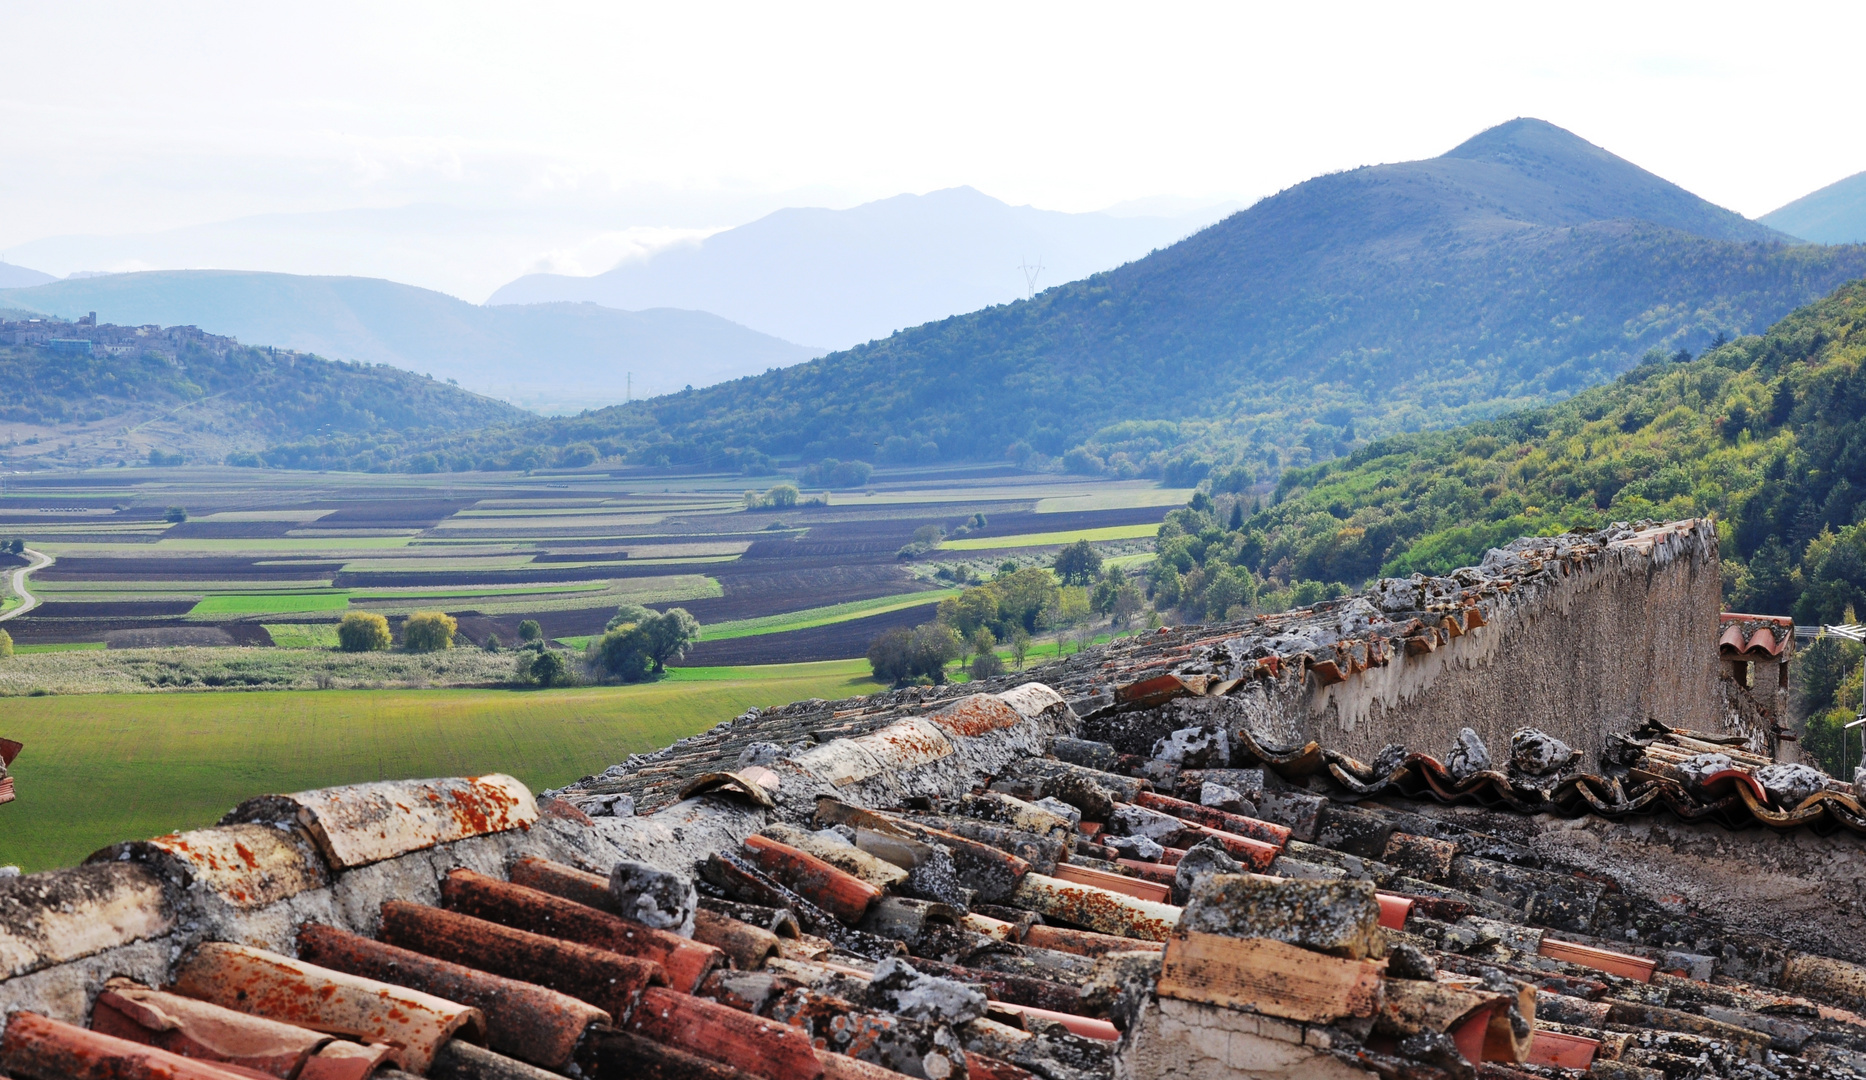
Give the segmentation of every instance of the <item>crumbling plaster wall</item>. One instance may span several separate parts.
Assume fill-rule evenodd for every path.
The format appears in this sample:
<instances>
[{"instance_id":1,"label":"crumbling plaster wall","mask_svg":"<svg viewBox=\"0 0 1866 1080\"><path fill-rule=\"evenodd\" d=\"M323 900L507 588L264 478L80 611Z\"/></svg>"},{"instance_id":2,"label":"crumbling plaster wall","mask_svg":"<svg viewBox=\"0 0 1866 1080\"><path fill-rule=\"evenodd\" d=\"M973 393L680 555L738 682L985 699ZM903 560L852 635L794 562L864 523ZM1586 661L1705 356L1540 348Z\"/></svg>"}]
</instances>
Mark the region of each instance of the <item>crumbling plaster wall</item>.
<instances>
[{"instance_id":1,"label":"crumbling plaster wall","mask_svg":"<svg viewBox=\"0 0 1866 1080\"><path fill-rule=\"evenodd\" d=\"M1389 742L1441 755L1462 727L1472 727L1498 755L1507 751L1510 733L1525 726L1541 728L1583 751L1585 767L1593 768L1610 735L1630 731L1650 717L1674 726L1705 728L1724 714L1716 692L1718 615L1721 608L1721 579L1714 528L1706 521L1647 552L1629 544L1613 545L1592 564L1563 573L1557 581L1502 594L1488 602L1487 624L1452 640L1432 653L1367 671L1355 679L1309 692L1304 735L1367 761Z\"/></svg>"}]
</instances>

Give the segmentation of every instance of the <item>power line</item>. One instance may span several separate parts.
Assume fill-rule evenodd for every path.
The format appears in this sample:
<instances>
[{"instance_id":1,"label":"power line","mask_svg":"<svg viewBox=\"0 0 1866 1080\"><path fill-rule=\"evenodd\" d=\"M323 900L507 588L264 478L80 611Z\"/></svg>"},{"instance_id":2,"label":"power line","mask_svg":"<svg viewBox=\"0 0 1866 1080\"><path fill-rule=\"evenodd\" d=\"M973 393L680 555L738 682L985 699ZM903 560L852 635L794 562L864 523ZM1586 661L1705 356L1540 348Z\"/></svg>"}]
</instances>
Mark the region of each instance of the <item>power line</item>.
<instances>
[{"instance_id":1,"label":"power line","mask_svg":"<svg viewBox=\"0 0 1866 1080\"><path fill-rule=\"evenodd\" d=\"M1039 257L1038 263L1033 269L1026 260L1020 260L1020 269L1025 276L1028 296L1034 298L1036 283L1041 273L1045 268L1042 263L1041 257Z\"/></svg>"}]
</instances>

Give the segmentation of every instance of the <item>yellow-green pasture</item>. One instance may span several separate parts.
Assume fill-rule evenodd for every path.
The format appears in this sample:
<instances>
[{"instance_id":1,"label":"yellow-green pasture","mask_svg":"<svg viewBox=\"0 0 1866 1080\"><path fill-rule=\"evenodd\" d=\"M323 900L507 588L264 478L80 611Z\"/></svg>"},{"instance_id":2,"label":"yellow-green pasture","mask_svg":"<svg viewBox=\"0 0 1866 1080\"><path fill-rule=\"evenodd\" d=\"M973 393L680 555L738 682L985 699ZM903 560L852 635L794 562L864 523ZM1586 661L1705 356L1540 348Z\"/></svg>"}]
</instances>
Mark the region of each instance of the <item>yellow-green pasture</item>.
<instances>
[{"instance_id":1,"label":"yellow-green pasture","mask_svg":"<svg viewBox=\"0 0 1866 1080\"><path fill-rule=\"evenodd\" d=\"M4 705L4 735L26 744L14 767L18 799L0 808L0 863L36 870L73 864L110 843L213 824L225 811L254 795L394 778L511 773L536 790L563 784L730 719L752 706L764 707L810 697L835 698L876 691L865 662L858 660L758 667L686 669L658 682L630 686L529 690L359 690L122 694L9 698Z\"/></svg>"}]
</instances>

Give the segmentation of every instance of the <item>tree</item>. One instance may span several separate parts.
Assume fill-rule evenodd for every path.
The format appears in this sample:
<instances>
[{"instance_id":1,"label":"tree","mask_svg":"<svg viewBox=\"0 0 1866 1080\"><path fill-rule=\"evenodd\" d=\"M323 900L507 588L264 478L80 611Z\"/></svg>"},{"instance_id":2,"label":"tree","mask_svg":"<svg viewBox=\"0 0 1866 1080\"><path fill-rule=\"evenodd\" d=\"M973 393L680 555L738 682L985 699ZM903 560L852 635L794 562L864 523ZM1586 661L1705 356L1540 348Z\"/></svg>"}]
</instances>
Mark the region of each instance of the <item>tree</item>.
<instances>
[{"instance_id":1,"label":"tree","mask_svg":"<svg viewBox=\"0 0 1866 1080\"><path fill-rule=\"evenodd\" d=\"M622 628L610 630L601 638L596 650L597 665L607 674L624 682L638 682L649 675L653 665L649 635L640 625L629 625Z\"/></svg>"},{"instance_id":2,"label":"tree","mask_svg":"<svg viewBox=\"0 0 1866 1080\"><path fill-rule=\"evenodd\" d=\"M1054 568L1058 577L1067 585L1088 585L1101 570L1102 558L1087 540L1079 540L1061 550L1056 558Z\"/></svg>"},{"instance_id":3,"label":"tree","mask_svg":"<svg viewBox=\"0 0 1866 1080\"><path fill-rule=\"evenodd\" d=\"M654 674L664 672L666 663L680 659L701 634L701 625L685 608L674 607L637 625L648 635L648 651Z\"/></svg>"},{"instance_id":4,"label":"tree","mask_svg":"<svg viewBox=\"0 0 1866 1080\"><path fill-rule=\"evenodd\" d=\"M1021 625L1013 630L1009 640L1009 646L1016 668L1022 671L1031 645L1031 636Z\"/></svg>"},{"instance_id":5,"label":"tree","mask_svg":"<svg viewBox=\"0 0 1866 1080\"><path fill-rule=\"evenodd\" d=\"M454 617L439 611L427 611L410 614L404 622L404 645L411 652L429 652L451 649L457 630L457 622Z\"/></svg>"},{"instance_id":6,"label":"tree","mask_svg":"<svg viewBox=\"0 0 1866 1080\"><path fill-rule=\"evenodd\" d=\"M1144 600L1138 587L1130 583L1124 583L1117 592L1110 614L1115 625L1124 627L1144 608Z\"/></svg>"},{"instance_id":7,"label":"tree","mask_svg":"<svg viewBox=\"0 0 1866 1080\"><path fill-rule=\"evenodd\" d=\"M577 442L565 446L558 456L557 463L558 467L577 468L588 466L599 460L600 455L593 445L587 442Z\"/></svg>"},{"instance_id":8,"label":"tree","mask_svg":"<svg viewBox=\"0 0 1866 1080\"><path fill-rule=\"evenodd\" d=\"M971 665L970 673L973 680L983 680L993 678L1003 674L1005 669L1002 661L994 652L985 652L978 655Z\"/></svg>"},{"instance_id":9,"label":"tree","mask_svg":"<svg viewBox=\"0 0 1866 1080\"><path fill-rule=\"evenodd\" d=\"M561 654L552 650L546 649L533 654L520 654L519 663L525 665L524 672L525 677L543 687L547 687L568 681L568 669Z\"/></svg>"},{"instance_id":10,"label":"tree","mask_svg":"<svg viewBox=\"0 0 1866 1080\"><path fill-rule=\"evenodd\" d=\"M188 518L187 510L180 506L168 506L164 512L164 518L166 522L178 524L185 522Z\"/></svg>"},{"instance_id":11,"label":"tree","mask_svg":"<svg viewBox=\"0 0 1866 1080\"><path fill-rule=\"evenodd\" d=\"M780 484L772 487L765 493L763 502L765 506L777 509L784 509L794 507L799 499L799 491L795 486L788 484Z\"/></svg>"},{"instance_id":12,"label":"tree","mask_svg":"<svg viewBox=\"0 0 1866 1080\"><path fill-rule=\"evenodd\" d=\"M339 650L351 652L382 651L391 648L392 639L386 618L379 614L368 612L350 612L344 615L338 626Z\"/></svg>"},{"instance_id":13,"label":"tree","mask_svg":"<svg viewBox=\"0 0 1866 1080\"><path fill-rule=\"evenodd\" d=\"M1228 529L1234 532L1242 530L1245 519L1242 498L1233 503Z\"/></svg>"},{"instance_id":14,"label":"tree","mask_svg":"<svg viewBox=\"0 0 1866 1080\"><path fill-rule=\"evenodd\" d=\"M15 653L13 640L5 630L0 630L0 658L12 657Z\"/></svg>"},{"instance_id":15,"label":"tree","mask_svg":"<svg viewBox=\"0 0 1866 1080\"><path fill-rule=\"evenodd\" d=\"M910 643L911 666L914 675L930 678L937 686L946 682L945 666L960 656L962 645L958 634L945 624L935 621L914 628Z\"/></svg>"},{"instance_id":16,"label":"tree","mask_svg":"<svg viewBox=\"0 0 1866 1080\"><path fill-rule=\"evenodd\" d=\"M657 615L655 611L642 605L631 603L624 603L617 608L616 613L606 622L605 631L611 631L641 624Z\"/></svg>"},{"instance_id":17,"label":"tree","mask_svg":"<svg viewBox=\"0 0 1866 1080\"><path fill-rule=\"evenodd\" d=\"M1056 633L1058 657L1062 655L1064 641L1071 630L1086 621L1090 614L1087 590L1079 586L1070 586L1059 590L1054 603L1045 609L1043 616L1043 624Z\"/></svg>"},{"instance_id":18,"label":"tree","mask_svg":"<svg viewBox=\"0 0 1866 1080\"><path fill-rule=\"evenodd\" d=\"M497 652L501 650L503 646L502 641L496 633L489 632L483 643L482 648L488 652Z\"/></svg>"},{"instance_id":19,"label":"tree","mask_svg":"<svg viewBox=\"0 0 1866 1080\"><path fill-rule=\"evenodd\" d=\"M871 641L866 656L876 681L896 686L904 686L912 674L912 632L905 628L897 627L886 631Z\"/></svg>"},{"instance_id":20,"label":"tree","mask_svg":"<svg viewBox=\"0 0 1866 1080\"><path fill-rule=\"evenodd\" d=\"M1028 567L997 577L991 584L1000 594L1000 620L993 628L1001 639L1013 624L1021 626L1032 634L1038 629L1042 612L1057 602L1059 588L1054 577L1041 567Z\"/></svg>"},{"instance_id":21,"label":"tree","mask_svg":"<svg viewBox=\"0 0 1866 1080\"><path fill-rule=\"evenodd\" d=\"M1116 597L1120 589L1125 583L1125 577L1118 569L1110 567L1096 583L1090 597L1090 609L1097 614L1108 615L1112 613Z\"/></svg>"},{"instance_id":22,"label":"tree","mask_svg":"<svg viewBox=\"0 0 1866 1080\"><path fill-rule=\"evenodd\" d=\"M983 656L988 654L995 655L995 650L997 643L996 637L988 627L980 626L972 634L970 638L971 651L974 655Z\"/></svg>"},{"instance_id":23,"label":"tree","mask_svg":"<svg viewBox=\"0 0 1866 1080\"><path fill-rule=\"evenodd\" d=\"M518 635L521 642L534 642L542 639L542 634L539 622L534 619L526 619L520 622L518 629Z\"/></svg>"}]
</instances>

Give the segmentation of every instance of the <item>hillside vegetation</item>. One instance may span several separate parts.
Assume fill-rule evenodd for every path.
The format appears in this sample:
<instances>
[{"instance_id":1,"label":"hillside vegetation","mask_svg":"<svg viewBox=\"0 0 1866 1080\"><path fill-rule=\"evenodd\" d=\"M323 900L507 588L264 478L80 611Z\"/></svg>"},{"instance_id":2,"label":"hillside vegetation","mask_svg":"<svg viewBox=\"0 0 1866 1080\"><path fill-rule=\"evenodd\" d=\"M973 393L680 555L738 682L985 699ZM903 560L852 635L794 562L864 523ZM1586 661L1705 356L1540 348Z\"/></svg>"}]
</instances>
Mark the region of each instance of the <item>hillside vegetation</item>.
<instances>
[{"instance_id":1,"label":"hillside vegetation","mask_svg":"<svg viewBox=\"0 0 1866 1080\"><path fill-rule=\"evenodd\" d=\"M385 464L374 453L375 441L392 432L397 445L412 433L475 428L530 417L521 410L420 375L385 366L334 362L301 353L251 346L186 327L163 329L35 323L52 336L92 340L93 353L54 352L45 344L0 344L0 430L19 429L0 453L8 463L55 459L59 465L93 464L144 455L150 448L216 463L233 453L241 463L260 464L254 450L289 437L342 432L359 448L350 466L367 469Z\"/></svg>"},{"instance_id":2,"label":"hillside vegetation","mask_svg":"<svg viewBox=\"0 0 1866 1080\"><path fill-rule=\"evenodd\" d=\"M426 452L489 463L550 460L554 448L581 442L634 462L756 466L770 456L875 460L1005 459L1092 474L1196 480L1210 464L1243 464L1262 475L1331 458L1383 435L1453 425L1557 400L1630 369L1647 350L1701 349L1718 335L1747 335L1866 271L1866 248L1809 246L1713 205L1567 132L1536 120L1517 120L1483 133L1439 158L1324 175L1281 193L1149 257L1024 300L905 330L891 337L780 371L572 418L409 446L402 459ZM306 465L345 456L345 447L297 449Z\"/></svg>"},{"instance_id":3,"label":"hillside vegetation","mask_svg":"<svg viewBox=\"0 0 1866 1080\"><path fill-rule=\"evenodd\" d=\"M1685 363L1656 352L1617 380L1559 404L1453 430L1382 439L1336 461L1285 473L1267 501L1225 491L1227 474L1213 481L1218 491L1169 516L1154 587L1179 590L1188 613L1219 616L1233 604L1252 605L1256 590L1357 584L1376 574L1437 573L1479 561L1487 548L1511 538L1621 520L1717 515L1727 604L1734 610L1793 615L1798 623L1839 622L1866 605L1866 282L1855 282L1781 320L1765 334L1738 338Z\"/></svg>"}]
</instances>

